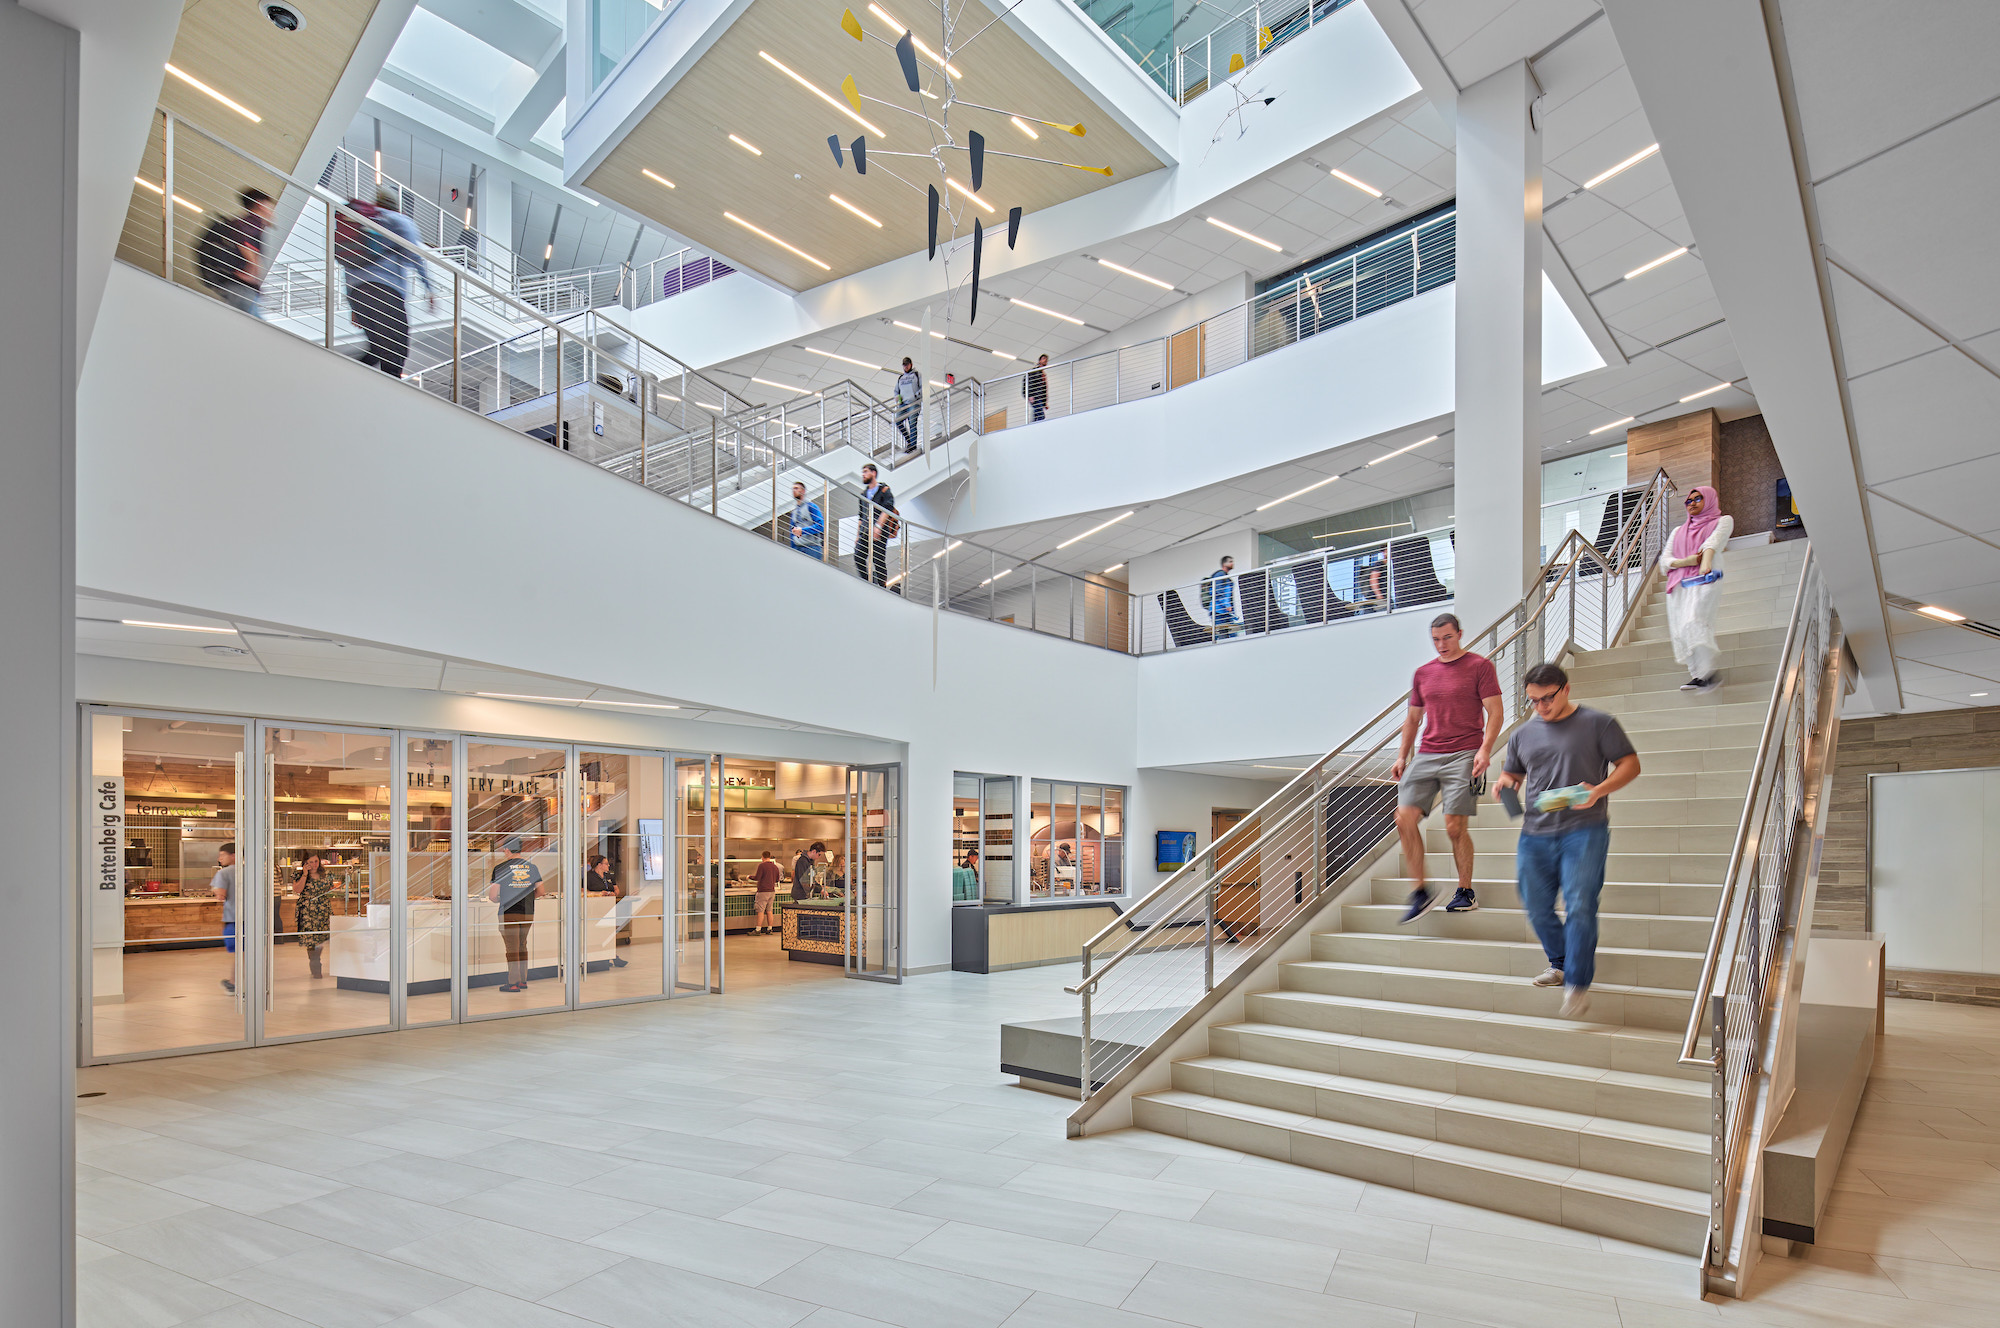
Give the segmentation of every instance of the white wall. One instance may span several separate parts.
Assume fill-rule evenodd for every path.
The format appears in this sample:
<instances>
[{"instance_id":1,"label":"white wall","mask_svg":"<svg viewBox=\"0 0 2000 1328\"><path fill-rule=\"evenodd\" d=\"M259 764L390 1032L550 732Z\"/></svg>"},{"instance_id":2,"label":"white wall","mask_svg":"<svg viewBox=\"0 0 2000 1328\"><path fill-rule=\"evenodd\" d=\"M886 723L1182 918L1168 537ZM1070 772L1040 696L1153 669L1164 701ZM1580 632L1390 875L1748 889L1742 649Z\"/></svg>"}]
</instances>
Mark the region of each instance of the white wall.
<instances>
[{"instance_id":1,"label":"white wall","mask_svg":"<svg viewBox=\"0 0 2000 1328\"><path fill-rule=\"evenodd\" d=\"M1064 360L1073 360L1171 335L1250 300L1254 293L1254 279L1245 271L1187 296L1177 303L1135 320L1104 336L1064 352Z\"/></svg>"}]
</instances>

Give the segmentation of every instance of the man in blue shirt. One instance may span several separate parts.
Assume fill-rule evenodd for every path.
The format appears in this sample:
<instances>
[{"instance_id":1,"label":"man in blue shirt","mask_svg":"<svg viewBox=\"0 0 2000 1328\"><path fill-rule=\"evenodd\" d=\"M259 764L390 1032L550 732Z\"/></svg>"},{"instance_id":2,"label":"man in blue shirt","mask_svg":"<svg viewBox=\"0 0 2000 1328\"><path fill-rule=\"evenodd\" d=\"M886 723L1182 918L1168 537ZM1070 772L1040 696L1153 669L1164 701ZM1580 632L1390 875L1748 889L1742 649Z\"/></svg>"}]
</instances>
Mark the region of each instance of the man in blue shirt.
<instances>
[{"instance_id":1,"label":"man in blue shirt","mask_svg":"<svg viewBox=\"0 0 2000 1328\"><path fill-rule=\"evenodd\" d=\"M368 346L359 361L401 378L408 357L410 330L407 304L412 273L422 278L430 309L436 308L436 293L427 264L421 257L423 240L415 222L395 209L400 202L394 192L382 190L373 209L354 208L379 226L407 242L407 248L363 227L364 260L346 264L348 298L353 321L364 333Z\"/></svg>"},{"instance_id":2,"label":"man in blue shirt","mask_svg":"<svg viewBox=\"0 0 2000 1328\"><path fill-rule=\"evenodd\" d=\"M232 956L236 953L236 865L235 846L233 841L221 845L217 853L218 868L211 880L211 893L222 902L221 914L222 932L225 951ZM234 963L233 957L231 961L232 976L221 980L222 987L232 994L237 990L233 979Z\"/></svg>"},{"instance_id":3,"label":"man in blue shirt","mask_svg":"<svg viewBox=\"0 0 2000 1328\"><path fill-rule=\"evenodd\" d=\"M819 505L807 499L805 483L796 481L790 486L794 505L790 515L790 544L793 549L820 560L823 555L825 525L823 512Z\"/></svg>"},{"instance_id":4,"label":"man in blue shirt","mask_svg":"<svg viewBox=\"0 0 2000 1328\"><path fill-rule=\"evenodd\" d=\"M1235 603L1235 586L1233 580L1233 557L1225 556L1221 559L1219 568L1205 579L1202 586L1202 602L1210 613L1215 639L1222 639L1235 634L1239 625Z\"/></svg>"}]
</instances>

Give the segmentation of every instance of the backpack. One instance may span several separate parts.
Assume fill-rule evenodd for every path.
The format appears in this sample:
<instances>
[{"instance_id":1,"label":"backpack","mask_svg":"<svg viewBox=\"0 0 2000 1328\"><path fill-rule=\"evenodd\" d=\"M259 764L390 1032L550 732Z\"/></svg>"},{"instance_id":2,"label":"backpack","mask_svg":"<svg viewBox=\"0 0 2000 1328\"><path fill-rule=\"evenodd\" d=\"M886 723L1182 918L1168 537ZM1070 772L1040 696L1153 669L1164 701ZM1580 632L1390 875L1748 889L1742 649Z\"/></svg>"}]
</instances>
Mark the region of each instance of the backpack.
<instances>
[{"instance_id":1,"label":"backpack","mask_svg":"<svg viewBox=\"0 0 2000 1328\"><path fill-rule=\"evenodd\" d=\"M193 251L197 271L203 283L213 287L236 278L242 264L234 233L233 218L218 217L207 225L196 240Z\"/></svg>"},{"instance_id":2,"label":"backpack","mask_svg":"<svg viewBox=\"0 0 2000 1328\"><path fill-rule=\"evenodd\" d=\"M377 263L386 253L387 246L378 233L360 223L350 212L371 220L377 219L382 210L378 206L350 198L345 210L336 214L334 255L337 263L346 268L366 267Z\"/></svg>"}]
</instances>

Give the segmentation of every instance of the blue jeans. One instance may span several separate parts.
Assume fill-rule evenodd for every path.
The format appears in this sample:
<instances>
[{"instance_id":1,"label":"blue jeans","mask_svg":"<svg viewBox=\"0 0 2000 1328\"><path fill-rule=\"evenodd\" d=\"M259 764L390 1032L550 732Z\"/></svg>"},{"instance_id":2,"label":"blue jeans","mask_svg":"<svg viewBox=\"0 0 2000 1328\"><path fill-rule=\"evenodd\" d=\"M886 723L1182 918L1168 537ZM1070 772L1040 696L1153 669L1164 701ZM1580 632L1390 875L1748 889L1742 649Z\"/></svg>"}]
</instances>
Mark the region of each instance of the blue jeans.
<instances>
[{"instance_id":1,"label":"blue jeans","mask_svg":"<svg viewBox=\"0 0 2000 1328\"><path fill-rule=\"evenodd\" d=\"M1520 835L1517 844L1517 878L1519 895L1551 966L1564 972L1566 986L1583 989L1592 986L1597 938L1597 907L1603 884L1610 838L1609 824L1598 824L1551 835ZM1554 907L1559 892L1563 904L1564 920L1559 921Z\"/></svg>"}]
</instances>

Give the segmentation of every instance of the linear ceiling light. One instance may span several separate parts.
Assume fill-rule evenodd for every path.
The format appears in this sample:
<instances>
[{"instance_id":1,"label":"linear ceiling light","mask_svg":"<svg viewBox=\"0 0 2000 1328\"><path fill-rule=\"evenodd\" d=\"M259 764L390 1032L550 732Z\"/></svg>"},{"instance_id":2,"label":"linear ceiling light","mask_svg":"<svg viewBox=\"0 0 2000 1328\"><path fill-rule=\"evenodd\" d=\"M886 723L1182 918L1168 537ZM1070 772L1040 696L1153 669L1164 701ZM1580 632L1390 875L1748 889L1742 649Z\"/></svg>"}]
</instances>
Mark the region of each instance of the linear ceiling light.
<instances>
[{"instance_id":1,"label":"linear ceiling light","mask_svg":"<svg viewBox=\"0 0 2000 1328\"><path fill-rule=\"evenodd\" d=\"M1635 421L1636 417L1628 416L1597 427L1589 430L1589 435L1596 435Z\"/></svg>"},{"instance_id":2,"label":"linear ceiling light","mask_svg":"<svg viewBox=\"0 0 2000 1328\"><path fill-rule=\"evenodd\" d=\"M752 376L749 381L800 394L808 394L817 397L822 394L813 390L755 376Z\"/></svg>"},{"instance_id":3,"label":"linear ceiling light","mask_svg":"<svg viewBox=\"0 0 2000 1328\"><path fill-rule=\"evenodd\" d=\"M1970 693L1969 696L1975 698L1982 698L1987 697L1990 693L1983 691Z\"/></svg>"},{"instance_id":4,"label":"linear ceiling light","mask_svg":"<svg viewBox=\"0 0 2000 1328\"><path fill-rule=\"evenodd\" d=\"M637 708L678 709L683 708L676 704L635 702L590 698L579 698L524 694L516 694L481 691L473 694L480 697L498 699L513 699L570 704L588 704L613 705Z\"/></svg>"},{"instance_id":5,"label":"linear ceiling light","mask_svg":"<svg viewBox=\"0 0 2000 1328\"><path fill-rule=\"evenodd\" d=\"M1710 387L1687 395L1679 399L1682 404L1728 389L1732 384L1728 382L1722 382Z\"/></svg>"},{"instance_id":6,"label":"linear ceiling light","mask_svg":"<svg viewBox=\"0 0 2000 1328\"><path fill-rule=\"evenodd\" d=\"M142 177L134 176L135 183L158 195L164 195L165 191L163 186L154 183ZM199 206L175 194L173 201L200 215L204 210Z\"/></svg>"},{"instance_id":7,"label":"linear ceiling light","mask_svg":"<svg viewBox=\"0 0 2000 1328\"><path fill-rule=\"evenodd\" d=\"M970 189L951 177L947 177L947 185L992 214L996 211L993 205L987 202Z\"/></svg>"},{"instance_id":8,"label":"linear ceiling light","mask_svg":"<svg viewBox=\"0 0 2000 1328\"><path fill-rule=\"evenodd\" d=\"M1401 455L1437 440L1441 435L1432 435L1426 438L1422 439L1367 462L1366 466L1372 466Z\"/></svg>"},{"instance_id":9,"label":"linear ceiling light","mask_svg":"<svg viewBox=\"0 0 2000 1328\"><path fill-rule=\"evenodd\" d=\"M1108 575L1126 567L1124 561L1102 570L1101 575Z\"/></svg>"},{"instance_id":10,"label":"linear ceiling light","mask_svg":"<svg viewBox=\"0 0 2000 1328\"><path fill-rule=\"evenodd\" d=\"M1624 280L1630 280L1688 253L1688 247L1682 246L1624 274Z\"/></svg>"},{"instance_id":11,"label":"linear ceiling light","mask_svg":"<svg viewBox=\"0 0 2000 1328\"><path fill-rule=\"evenodd\" d=\"M1208 223L1244 239L1264 247L1276 253L1284 253L1283 249L1278 245L1211 216L1206 219Z\"/></svg>"},{"instance_id":12,"label":"linear ceiling light","mask_svg":"<svg viewBox=\"0 0 2000 1328\"><path fill-rule=\"evenodd\" d=\"M1083 320L1013 297L1009 297L1011 303L1058 319L1079 326L1085 326Z\"/></svg>"},{"instance_id":13,"label":"linear ceiling light","mask_svg":"<svg viewBox=\"0 0 2000 1328\"><path fill-rule=\"evenodd\" d=\"M999 572L980 583L981 586L985 586L1010 574L1013 569L1011 568Z\"/></svg>"},{"instance_id":14,"label":"linear ceiling light","mask_svg":"<svg viewBox=\"0 0 2000 1328\"><path fill-rule=\"evenodd\" d=\"M1169 283L1103 258L1096 258L1097 263L1119 273L1147 282L1163 290L1174 291L1175 287Z\"/></svg>"},{"instance_id":15,"label":"linear ceiling light","mask_svg":"<svg viewBox=\"0 0 2000 1328\"><path fill-rule=\"evenodd\" d=\"M667 188L676 190L677 186L672 181L653 171L649 168L642 168L642 175Z\"/></svg>"},{"instance_id":16,"label":"linear ceiling light","mask_svg":"<svg viewBox=\"0 0 2000 1328\"><path fill-rule=\"evenodd\" d=\"M947 63L921 39L913 36L913 45L936 64L940 65L954 78L964 77L960 71ZM877 4L871 2L867 8L879 19L893 29L899 37L908 29Z\"/></svg>"},{"instance_id":17,"label":"linear ceiling light","mask_svg":"<svg viewBox=\"0 0 2000 1328\"><path fill-rule=\"evenodd\" d=\"M1126 519L1135 514L1136 509L1132 509L1116 517L1110 519L1057 545L1058 550L1066 548L1074 544Z\"/></svg>"},{"instance_id":18,"label":"linear ceiling light","mask_svg":"<svg viewBox=\"0 0 2000 1328\"><path fill-rule=\"evenodd\" d=\"M1261 512L1285 502L1289 501L1333 482L1339 477L1337 475L1328 477L1259 506L1256 511Z\"/></svg>"},{"instance_id":19,"label":"linear ceiling light","mask_svg":"<svg viewBox=\"0 0 2000 1328\"><path fill-rule=\"evenodd\" d=\"M729 139L754 155L762 157L763 153L761 149L733 132L728 134Z\"/></svg>"},{"instance_id":20,"label":"linear ceiling light","mask_svg":"<svg viewBox=\"0 0 2000 1328\"><path fill-rule=\"evenodd\" d=\"M879 229L883 223L879 220L838 195L829 193L828 197L834 203L862 220Z\"/></svg>"},{"instance_id":21,"label":"linear ceiling light","mask_svg":"<svg viewBox=\"0 0 2000 1328\"><path fill-rule=\"evenodd\" d=\"M1019 357L1003 351L993 349L990 353L999 358L1011 361L1017 361Z\"/></svg>"},{"instance_id":22,"label":"linear ceiling light","mask_svg":"<svg viewBox=\"0 0 2000 1328\"><path fill-rule=\"evenodd\" d=\"M1384 197L1381 191L1336 168L1330 168L1329 173L1334 177L1377 199Z\"/></svg>"},{"instance_id":23,"label":"linear ceiling light","mask_svg":"<svg viewBox=\"0 0 2000 1328\"><path fill-rule=\"evenodd\" d=\"M894 326L913 332L921 333L923 329L918 326L899 320L891 320ZM929 334L933 339L948 340L946 334L933 330Z\"/></svg>"},{"instance_id":24,"label":"linear ceiling light","mask_svg":"<svg viewBox=\"0 0 2000 1328\"><path fill-rule=\"evenodd\" d=\"M242 115L254 123L261 123L261 116L212 87L181 70L169 62L164 65L165 71L194 88Z\"/></svg>"},{"instance_id":25,"label":"linear ceiling light","mask_svg":"<svg viewBox=\"0 0 2000 1328\"><path fill-rule=\"evenodd\" d=\"M1018 129L1025 134L1032 140L1039 140L1039 134L1028 124L1018 116L1010 116L1010 122Z\"/></svg>"},{"instance_id":26,"label":"linear ceiling light","mask_svg":"<svg viewBox=\"0 0 2000 1328\"><path fill-rule=\"evenodd\" d=\"M831 270L829 264L726 210L724 216L742 227L827 271Z\"/></svg>"},{"instance_id":27,"label":"linear ceiling light","mask_svg":"<svg viewBox=\"0 0 2000 1328\"><path fill-rule=\"evenodd\" d=\"M1653 144L1585 182L1583 188L1592 189L1647 159L1659 151L1659 143Z\"/></svg>"},{"instance_id":28,"label":"linear ceiling light","mask_svg":"<svg viewBox=\"0 0 2000 1328\"><path fill-rule=\"evenodd\" d=\"M938 560L964 544L964 540L952 540L943 548L932 555L932 561Z\"/></svg>"},{"instance_id":29,"label":"linear ceiling light","mask_svg":"<svg viewBox=\"0 0 2000 1328\"><path fill-rule=\"evenodd\" d=\"M885 131L860 115L847 103L834 97L765 51L759 50L761 58L838 111L879 137L886 137Z\"/></svg>"},{"instance_id":30,"label":"linear ceiling light","mask_svg":"<svg viewBox=\"0 0 2000 1328\"><path fill-rule=\"evenodd\" d=\"M1939 606L1931 605L1925 605L1917 608L1916 612L1940 621L1955 623L1967 621L1965 616Z\"/></svg>"},{"instance_id":31,"label":"linear ceiling light","mask_svg":"<svg viewBox=\"0 0 2000 1328\"><path fill-rule=\"evenodd\" d=\"M806 351L877 372L885 372L882 366L866 362L815 347L803 347Z\"/></svg>"},{"instance_id":32,"label":"linear ceiling light","mask_svg":"<svg viewBox=\"0 0 2000 1328\"><path fill-rule=\"evenodd\" d=\"M153 621L120 619L121 625L201 633L235 635L237 629Z\"/></svg>"}]
</instances>

